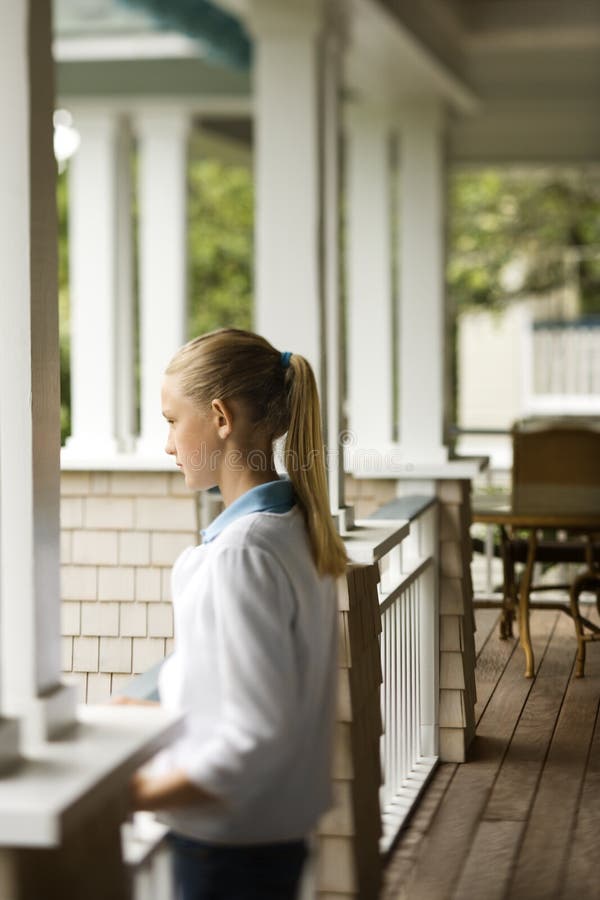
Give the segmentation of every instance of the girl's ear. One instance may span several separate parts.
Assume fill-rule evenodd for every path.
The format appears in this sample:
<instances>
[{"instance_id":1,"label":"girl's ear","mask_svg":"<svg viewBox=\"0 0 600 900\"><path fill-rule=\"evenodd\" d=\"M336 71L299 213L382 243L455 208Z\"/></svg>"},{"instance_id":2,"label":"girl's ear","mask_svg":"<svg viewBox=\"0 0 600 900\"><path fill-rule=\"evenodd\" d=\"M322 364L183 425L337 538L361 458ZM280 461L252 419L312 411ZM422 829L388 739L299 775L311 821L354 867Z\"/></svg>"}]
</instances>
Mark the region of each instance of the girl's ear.
<instances>
[{"instance_id":1,"label":"girl's ear","mask_svg":"<svg viewBox=\"0 0 600 900\"><path fill-rule=\"evenodd\" d=\"M233 415L231 407L225 401L214 399L211 403L211 408L213 415L213 420L215 424L218 436L224 441L231 434L233 427Z\"/></svg>"}]
</instances>

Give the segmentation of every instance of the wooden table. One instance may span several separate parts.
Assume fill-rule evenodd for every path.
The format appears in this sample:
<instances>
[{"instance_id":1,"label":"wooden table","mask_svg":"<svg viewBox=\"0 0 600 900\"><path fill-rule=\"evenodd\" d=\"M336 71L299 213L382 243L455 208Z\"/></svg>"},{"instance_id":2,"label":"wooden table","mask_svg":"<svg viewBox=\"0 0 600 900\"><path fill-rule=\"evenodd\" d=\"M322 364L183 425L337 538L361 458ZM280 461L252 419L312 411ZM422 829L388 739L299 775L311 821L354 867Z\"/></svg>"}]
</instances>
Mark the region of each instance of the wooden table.
<instances>
[{"instance_id":1,"label":"wooden table","mask_svg":"<svg viewBox=\"0 0 600 900\"><path fill-rule=\"evenodd\" d=\"M538 531L542 529L560 530L587 535L600 531L600 500L597 490L553 485L537 485L519 490L518 497L507 494L496 496L474 495L472 506L472 521L478 523L500 526L503 546L505 589L505 601L503 605L503 637L510 636L515 603L518 598L519 638L526 657L525 676L531 678L534 673L534 660L529 625L530 594L538 540ZM517 597L507 559L507 528L525 532L527 536L527 557L524 572L519 585ZM560 605L544 603L536 600L534 605L538 608L558 608L596 632L597 627L583 618L571 605Z\"/></svg>"}]
</instances>

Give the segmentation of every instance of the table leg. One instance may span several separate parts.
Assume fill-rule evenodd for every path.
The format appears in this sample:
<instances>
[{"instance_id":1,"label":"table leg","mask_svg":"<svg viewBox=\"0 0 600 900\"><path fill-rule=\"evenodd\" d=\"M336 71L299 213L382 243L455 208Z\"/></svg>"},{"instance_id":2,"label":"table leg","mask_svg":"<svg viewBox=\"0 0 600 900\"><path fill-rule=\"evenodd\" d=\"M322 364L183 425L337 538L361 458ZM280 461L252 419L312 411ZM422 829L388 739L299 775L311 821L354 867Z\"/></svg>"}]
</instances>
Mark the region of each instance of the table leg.
<instances>
[{"instance_id":1,"label":"table leg","mask_svg":"<svg viewBox=\"0 0 600 900\"><path fill-rule=\"evenodd\" d=\"M573 582L570 591L570 605L571 613L575 627L576 636L578 649L576 658L575 675L578 678L583 677L585 664L586 653L586 649L583 629L579 613L579 607L578 603L580 591L584 588L587 572L582 576L576 577Z\"/></svg>"},{"instance_id":2,"label":"table leg","mask_svg":"<svg viewBox=\"0 0 600 900\"><path fill-rule=\"evenodd\" d=\"M504 526L500 526L500 536L503 571L503 594L502 611L500 623L500 635L501 639L513 638L513 623L515 611L515 593L514 562L512 558L510 541Z\"/></svg>"},{"instance_id":3,"label":"table leg","mask_svg":"<svg viewBox=\"0 0 600 900\"><path fill-rule=\"evenodd\" d=\"M529 596L532 582L537 544L537 537L535 528L529 531L527 562L520 584L519 609L519 639L525 654L526 662L525 677L532 678L534 674L534 659L529 626Z\"/></svg>"}]
</instances>

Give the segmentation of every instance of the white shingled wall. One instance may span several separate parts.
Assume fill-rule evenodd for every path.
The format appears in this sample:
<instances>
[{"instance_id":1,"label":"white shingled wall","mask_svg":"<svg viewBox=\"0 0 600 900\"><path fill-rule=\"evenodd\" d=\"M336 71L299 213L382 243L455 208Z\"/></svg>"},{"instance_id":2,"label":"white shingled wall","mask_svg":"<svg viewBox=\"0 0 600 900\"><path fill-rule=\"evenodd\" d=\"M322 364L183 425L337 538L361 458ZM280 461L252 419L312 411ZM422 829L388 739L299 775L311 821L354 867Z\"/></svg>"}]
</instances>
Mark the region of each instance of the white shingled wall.
<instances>
[{"instance_id":1,"label":"white shingled wall","mask_svg":"<svg viewBox=\"0 0 600 900\"><path fill-rule=\"evenodd\" d=\"M183 548L198 541L198 518L197 495L187 490L180 473L150 472L85 472L62 471L61 483L62 669L80 685L82 702L104 702L131 677L146 670L172 650L173 627L170 591L170 573L173 562Z\"/></svg>"}]
</instances>

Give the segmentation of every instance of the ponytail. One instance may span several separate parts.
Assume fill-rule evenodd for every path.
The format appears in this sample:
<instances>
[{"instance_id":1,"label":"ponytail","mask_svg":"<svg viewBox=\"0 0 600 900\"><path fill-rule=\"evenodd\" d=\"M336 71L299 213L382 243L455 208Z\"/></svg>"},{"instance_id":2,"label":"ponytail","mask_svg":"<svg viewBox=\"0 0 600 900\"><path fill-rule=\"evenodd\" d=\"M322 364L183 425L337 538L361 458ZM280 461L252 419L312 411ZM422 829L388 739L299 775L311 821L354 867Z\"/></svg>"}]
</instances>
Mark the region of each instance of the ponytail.
<instances>
[{"instance_id":1,"label":"ponytail","mask_svg":"<svg viewBox=\"0 0 600 900\"><path fill-rule=\"evenodd\" d=\"M317 388L312 368L304 357L293 353L289 361L289 369L286 378L288 393L289 425L285 441L284 462L298 501L303 511L316 566L321 575L329 574L337 577L345 571L347 556L344 545L334 526L330 510L325 463L325 451L322 434L321 414Z\"/></svg>"}]
</instances>

